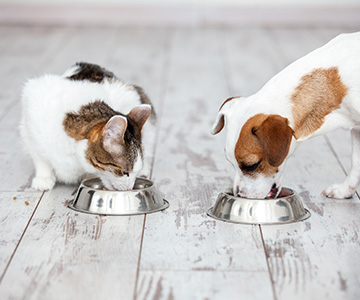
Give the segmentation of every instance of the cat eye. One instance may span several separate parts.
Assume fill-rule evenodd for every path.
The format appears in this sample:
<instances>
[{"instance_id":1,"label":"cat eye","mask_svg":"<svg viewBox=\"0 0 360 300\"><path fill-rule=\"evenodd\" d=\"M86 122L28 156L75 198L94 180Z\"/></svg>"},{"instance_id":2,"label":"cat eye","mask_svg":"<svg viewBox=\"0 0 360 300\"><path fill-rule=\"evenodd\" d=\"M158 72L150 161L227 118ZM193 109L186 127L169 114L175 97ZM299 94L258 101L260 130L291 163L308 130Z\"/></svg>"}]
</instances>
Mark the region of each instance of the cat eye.
<instances>
[{"instance_id":1,"label":"cat eye","mask_svg":"<svg viewBox=\"0 0 360 300\"><path fill-rule=\"evenodd\" d=\"M251 172L256 170L260 164L262 160L260 159L257 163L249 165L247 165L242 163L241 165L241 169L245 172Z\"/></svg>"},{"instance_id":2,"label":"cat eye","mask_svg":"<svg viewBox=\"0 0 360 300\"><path fill-rule=\"evenodd\" d=\"M129 177L131 175L127 172L123 172L118 166L113 163L109 162L103 162L95 158L96 162L98 163L97 166L100 169L104 171L105 169L100 167L100 165L107 166L111 168L111 172L118 176L125 176Z\"/></svg>"}]
</instances>

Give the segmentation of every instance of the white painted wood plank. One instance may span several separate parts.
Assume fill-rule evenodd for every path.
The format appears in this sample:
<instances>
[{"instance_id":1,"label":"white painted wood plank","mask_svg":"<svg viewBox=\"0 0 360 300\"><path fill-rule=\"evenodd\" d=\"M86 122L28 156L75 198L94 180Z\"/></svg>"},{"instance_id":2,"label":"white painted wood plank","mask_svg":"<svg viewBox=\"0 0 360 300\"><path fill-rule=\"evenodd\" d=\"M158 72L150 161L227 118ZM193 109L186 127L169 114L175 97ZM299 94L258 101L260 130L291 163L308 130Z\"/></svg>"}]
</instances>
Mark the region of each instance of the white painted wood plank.
<instances>
[{"instance_id":1,"label":"white painted wood plank","mask_svg":"<svg viewBox=\"0 0 360 300\"><path fill-rule=\"evenodd\" d=\"M359 256L360 252L359 225L358 216L360 212L360 203L320 203L310 207L312 214L311 218L301 223L283 226L262 226L269 264L275 284L277 299L357 299L360 293L360 277L358 273L360 266Z\"/></svg>"},{"instance_id":2,"label":"white painted wood plank","mask_svg":"<svg viewBox=\"0 0 360 300\"><path fill-rule=\"evenodd\" d=\"M0 76L3 87L0 93L1 104L0 113L3 117L0 122L0 172L1 176L0 189L0 196L3 205L0 213L1 225L0 234L1 238L0 257L0 278L5 274L6 268L34 211L42 193L38 191L29 191L33 172L33 167L30 158L23 150L18 131L18 127L20 119L20 104L18 99L21 87L20 81L35 72L39 65L43 64L49 56L52 48L61 38L59 31L54 29L47 30L43 29L6 28L1 30L0 34L6 37L0 43L9 43L4 47L0 60L2 67ZM15 196L16 200L10 202Z\"/></svg>"},{"instance_id":3,"label":"white painted wood plank","mask_svg":"<svg viewBox=\"0 0 360 300\"><path fill-rule=\"evenodd\" d=\"M270 34L275 41L277 45L277 53L280 59L280 64L282 69L289 64L302 57L319 47L325 44L326 40L322 41L318 39L318 35L317 31L313 29L296 28L294 29L274 29L269 31Z\"/></svg>"},{"instance_id":4,"label":"white painted wood plank","mask_svg":"<svg viewBox=\"0 0 360 300\"><path fill-rule=\"evenodd\" d=\"M35 209L41 194L40 192L29 193L17 192L0 192L0 201L2 208L0 211L0 280L5 271L6 267L9 262L11 257L32 214Z\"/></svg>"},{"instance_id":5,"label":"white painted wood plank","mask_svg":"<svg viewBox=\"0 0 360 300\"><path fill-rule=\"evenodd\" d=\"M149 97L154 106L156 111L160 108L164 95L164 91L166 87L168 60L168 43L173 30L172 29L156 28L149 29L143 28L133 28L130 35L126 29L118 29L115 41L116 46L107 54L109 68L118 76L125 81L142 87Z\"/></svg>"},{"instance_id":6,"label":"white painted wood plank","mask_svg":"<svg viewBox=\"0 0 360 300\"><path fill-rule=\"evenodd\" d=\"M20 99L22 86L27 79L36 75L36 71L51 60L51 58L55 56L57 48L60 46L63 37L66 30L61 30L54 28L15 28L17 29L10 28L9 30L12 34L12 42L7 45L0 57L1 68L0 71L1 84L0 95L0 119ZM7 35L7 31L1 33ZM0 44L3 43L0 38Z\"/></svg>"},{"instance_id":7,"label":"white painted wood plank","mask_svg":"<svg viewBox=\"0 0 360 300\"><path fill-rule=\"evenodd\" d=\"M305 203L309 202L313 203L326 202L324 203L335 202L354 202L358 201L357 198L344 200L338 200L320 197L323 190L332 184L342 182L346 176L343 170L324 137L317 137L302 143L288 161L285 169L283 181L284 186L290 187L299 193Z\"/></svg>"},{"instance_id":8,"label":"white painted wood plank","mask_svg":"<svg viewBox=\"0 0 360 300\"><path fill-rule=\"evenodd\" d=\"M254 295L246 287L248 278L258 278L263 284L258 293L264 297L271 295L271 285L258 226L240 226L213 220L206 215L206 211L213 203L218 193L231 185L232 168L225 161L223 153L223 136L212 137L209 132L219 106L228 93L224 76L220 48L216 46L219 32L209 29L197 29L195 30L177 30L172 36L168 89L166 95L163 112L161 116L161 126L154 167L153 179L170 203L170 207L161 213L147 216L140 266L139 280L137 290L140 299L149 299L159 289L163 290L160 299L165 299L170 294L176 299L193 299L211 294L214 290L219 291L219 295L227 295L227 291L220 291L225 278L237 278L237 290L244 291L243 297L249 299ZM189 278L197 292L189 290ZM159 276L164 279L159 282ZM232 290L230 294L236 293Z\"/></svg>"},{"instance_id":9,"label":"white painted wood plank","mask_svg":"<svg viewBox=\"0 0 360 300\"><path fill-rule=\"evenodd\" d=\"M139 292L136 299L142 300L151 299L185 299L189 300L206 299L218 300L229 299L271 299L272 292L269 290L264 294L264 285L268 286L266 281L262 272L251 272L211 271L203 270L205 271L145 271L140 274L139 283Z\"/></svg>"},{"instance_id":10,"label":"white painted wood plank","mask_svg":"<svg viewBox=\"0 0 360 300\"><path fill-rule=\"evenodd\" d=\"M6 51L6 49L13 45L14 42L16 41L19 29L18 27L12 27L4 26L0 26L0 34L1 38L0 43L0 53L2 53Z\"/></svg>"},{"instance_id":11,"label":"white painted wood plank","mask_svg":"<svg viewBox=\"0 0 360 300\"><path fill-rule=\"evenodd\" d=\"M1 192L7 191L9 192L16 191L23 192L29 190L31 183L31 178L34 172L32 162L28 154L24 151L18 130L20 119L20 103L17 103L4 118L0 123L0 172L1 176L0 187Z\"/></svg>"},{"instance_id":12,"label":"white painted wood plank","mask_svg":"<svg viewBox=\"0 0 360 300\"><path fill-rule=\"evenodd\" d=\"M53 60L43 67L40 74L49 73L61 74L77 62L87 62L101 65L111 70L111 66L106 65L110 62L109 56L116 48L121 46L120 42L129 32L127 31L123 34L121 34L117 43L116 39L118 31L116 28L105 28L71 27L66 32L64 39L65 43L58 48L54 54Z\"/></svg>"},{"instance_id":13,"label":"white painted wood plank","mask_svg":"<svg viewBox=\"0 0 360 300\"><path fill-rule=\"evenodd\" d=\"M75 186L67 186L57 185L55 189L45 194L17 250L0 287L0 294L3 299L75 299L131 299L133 294L141 239L143 216L126 217L98 216L77 213L66 207L65 201L72 199Z\"/></svg>"},{"instance_id":14,"label":"white painted wood plank","mask_svg":"<svg viewBox=\"0 0 360 300\"><path fill-rule=\"evenodd\" d=\"M261 29L240 29L236 28L234 29L224 30L219 38L219 43L224 54L227 74L227 80L229 83L229 96L248 96L256 92L274 75L281 70L282 66L281 60L277 54L278 50L268 31Z\"/></svg>"},{"instance_id":15,"label":"white painted wood plank","mask_svg":"<svg viewBox=\"0 0 360 300\"><path fill-rule=\"evenodd\" d=\"M356 32L360 30L360 27L356 27L355 25L351 26L342 28L337 28L319 27L319 28L316 32L318 33L318 37L322 40L326 40L325 41L333 39L333 38L342 33L347 33Z\"/></svg>"}]
</instances>

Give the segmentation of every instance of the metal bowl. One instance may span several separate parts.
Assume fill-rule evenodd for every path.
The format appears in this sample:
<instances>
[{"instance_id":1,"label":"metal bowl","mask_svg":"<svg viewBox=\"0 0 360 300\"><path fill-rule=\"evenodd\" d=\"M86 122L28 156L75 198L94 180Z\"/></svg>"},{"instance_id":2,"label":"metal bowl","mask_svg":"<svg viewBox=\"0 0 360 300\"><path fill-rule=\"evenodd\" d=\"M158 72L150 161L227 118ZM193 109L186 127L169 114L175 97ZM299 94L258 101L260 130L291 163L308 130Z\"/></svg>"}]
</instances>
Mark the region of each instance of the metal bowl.
<instances>
[{"instance_id":1,"label":"metal bowl","mask_svg":"<svg viewBox=\"0 0 360 300\"><path fill-rule=\"evenodd\" d=\"M281 197L273 199L252 199L236 197L228 193L221 193L219 194L214 206L210 208L207 214L216 219L228 222L247 224L282 224L302 221L310 217L310 212L304 208L300 198L293 190L286 188L282 188L288 196Z\"/></svg>"},{"instance_id":2,"label":"metal bowl","mask_svg":"<svg viewBox=\"0 0 360 300\"><path fill-rule=\"evenodd\" d=\"M92 214L105 215L135 215L152 213L166 209L169 205L167 201L163 199L160 193L151 181L143 178L137 178L133 190L125 191L118 191L106 190L99 178L92 178L83 180L79 187L74 199L67 204L70 208L80 212Z\"/></svg>"}]
</instances>

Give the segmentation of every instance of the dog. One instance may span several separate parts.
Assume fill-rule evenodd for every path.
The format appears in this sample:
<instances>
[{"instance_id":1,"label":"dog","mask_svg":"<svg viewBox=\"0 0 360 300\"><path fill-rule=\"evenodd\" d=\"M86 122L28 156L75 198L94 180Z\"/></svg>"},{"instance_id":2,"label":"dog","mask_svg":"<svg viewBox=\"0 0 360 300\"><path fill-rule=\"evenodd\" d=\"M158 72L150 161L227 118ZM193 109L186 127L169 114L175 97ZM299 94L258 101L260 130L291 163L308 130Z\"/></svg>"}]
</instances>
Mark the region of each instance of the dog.
<instances>
[{"instance_id":1,"label":"dog","mask_svg":"<svg viewBox=\"0 0 360 300\"><path fill-rule=\"evenodd\" d=\"M331 185L323 191L323 195L333 198L351 198L360 182L360 32L339 35L326 44L294 62L272 78L256 93L248 97L233 97L226 100L221 106L211 131L214 135L219 133L225 126L227 130L225 150L226 158L235 167L235 175L233 189L234 195L249 198L274 198L279 196L281 189L281 180L287 159L294 151L299 143L312 137L320 135L340 127L351 129L352 145L352 167L346 179L343 183Z\"/></svg>"}]
</instances>

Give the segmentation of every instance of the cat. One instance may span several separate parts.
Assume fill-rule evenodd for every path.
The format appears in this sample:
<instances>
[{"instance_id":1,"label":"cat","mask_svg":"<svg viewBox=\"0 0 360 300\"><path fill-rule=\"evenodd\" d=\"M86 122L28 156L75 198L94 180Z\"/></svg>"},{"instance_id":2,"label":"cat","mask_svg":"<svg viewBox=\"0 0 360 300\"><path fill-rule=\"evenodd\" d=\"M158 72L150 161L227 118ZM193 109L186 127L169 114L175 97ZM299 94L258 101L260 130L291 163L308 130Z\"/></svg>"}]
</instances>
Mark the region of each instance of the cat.
<instances>
[{"instance_id":1,"label":"cat","mask_svg":"<svg viewBox=\"0 0 360 300\"><path fill-rule=\"evenodd\" d=\"M149 177L151 164L156 117L150 100L140 87L123 82L111 72L97 65L82 62L77 63L62 75L46 75L30 80L25 84L22 95L22 119L20 125L20 133L26 149L32 158L35 168L35 176L32 182L32 188L40 190L51 190L57 181L69 184L79 183L86 175L91 174L99 177L105 188L112 190L127 190L132 189L137 176Z\"/></svg>"}]
</instances>

